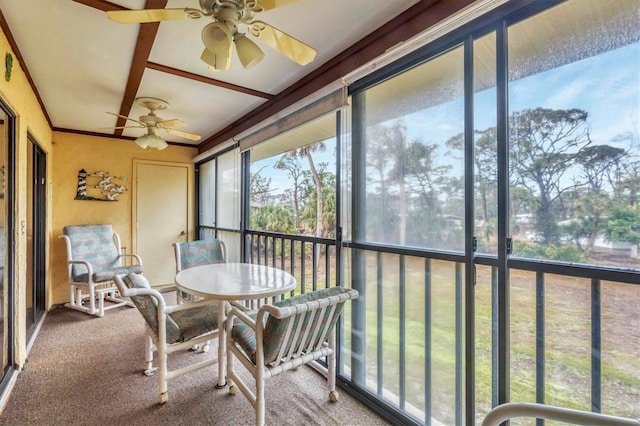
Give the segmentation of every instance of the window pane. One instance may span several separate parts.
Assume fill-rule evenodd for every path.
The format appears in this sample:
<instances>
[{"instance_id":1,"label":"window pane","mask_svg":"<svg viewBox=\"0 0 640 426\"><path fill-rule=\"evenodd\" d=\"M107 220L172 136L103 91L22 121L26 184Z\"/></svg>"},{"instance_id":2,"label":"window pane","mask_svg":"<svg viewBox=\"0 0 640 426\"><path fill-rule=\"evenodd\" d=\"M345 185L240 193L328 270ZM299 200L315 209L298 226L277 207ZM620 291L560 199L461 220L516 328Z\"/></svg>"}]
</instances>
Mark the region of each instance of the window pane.
<instances>
[{"instance_id":1,"label":"window pane","mask_svg":"<svg viewBox=\"0 0 640 426\"><path fill-rule=\"evenodd\" d=\"M637 202L640 191L639 122L640 110L640 28L637 24L640 11L640 3L635 0L604 2L597 0L572 0L509 28L509 123L511 206L511 230L514 240L514 254L518 256L640 269L637 247L640 242L640 208Z\"/></svg>"},{"instance_id":2,"label":"window pane","mask_svg":"<svg viewBox=\"0 0 640 426\"><path fill-rule=\"evenodd\" d=\"M463 182L464 178L464 156L459 141L464 129L463 68L463 48L459 47L435 58L422 65L378 85L365 92L366 148L366 238L370 241L419 247L463 250L464 220Z\"/></svg>"},{"instance_id":3,"label":"window pane","mask_svg":"<svg viewBox=\"0 0 640 426\"><path fill-rule=\"evenodd\" d=\"M217 192L218 196L217 217L218 227L222 228L238 230L240 226L240 158L238 150L233 150L229 152L221 155L217 158L218 164L218 172L217 177L218 181Z\"/></svg>"},{"instance_id":4,"label":"window pane","mask_svg":"<svg viewBox=\"0 0 640 426\"><path fill-rule=\"evenodd\" d=\"M200 225L214 227L215 225L215 182L216 174L215 159L199 165L199 200L200 204L199 208L200 217L199 221Z\"/></svg>"},{"instance_id":5,"label":"window pane","mask_svg":"<svg viewBox=\"0 0 640 426\"><path fill-rule=\"evenodd\" d=\"M478 252L483 253L497 254L497 143L495 126L497 121L496 100L496 41L495 32L474 41L474 150L475 226L474 234L478 242Z\"/></svg>"},{"instance_id":6,"label":"window pane","mask_svg":"<svg viewBox=\"0 0 640 426\"><path fill-rule=\"evenodd\" d=\"M251 150L250 183L250 229L292 234L302 234L325 238L334 238L336 223L336 115L332 114L306 124L257 146ZM265 153L269 153L270 157L262 158ZM259 160L255 161L254 153Z\"/></svg>"}]
</instances>

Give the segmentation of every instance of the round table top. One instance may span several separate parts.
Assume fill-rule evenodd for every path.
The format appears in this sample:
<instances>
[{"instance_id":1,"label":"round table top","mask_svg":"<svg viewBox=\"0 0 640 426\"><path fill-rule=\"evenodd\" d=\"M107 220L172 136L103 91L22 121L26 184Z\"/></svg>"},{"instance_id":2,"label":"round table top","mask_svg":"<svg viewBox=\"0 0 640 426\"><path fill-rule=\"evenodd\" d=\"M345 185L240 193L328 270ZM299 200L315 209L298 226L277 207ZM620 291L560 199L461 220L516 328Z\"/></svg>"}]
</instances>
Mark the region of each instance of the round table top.
<instances>
[{"instance_id":1,"label":"round table top","mask_svg":"<svg viewBox=\"0 0 640 426\"><path fill-rule=\"evenodd\" d=\"M269 297L279 295L296 288L296 279L288 272L268 266L243 263L219 263L197 266L183 270L176 274L175 280L178 287L186 292L203 298L225 300L243 300Z\"/></svg>"}]
</instances>

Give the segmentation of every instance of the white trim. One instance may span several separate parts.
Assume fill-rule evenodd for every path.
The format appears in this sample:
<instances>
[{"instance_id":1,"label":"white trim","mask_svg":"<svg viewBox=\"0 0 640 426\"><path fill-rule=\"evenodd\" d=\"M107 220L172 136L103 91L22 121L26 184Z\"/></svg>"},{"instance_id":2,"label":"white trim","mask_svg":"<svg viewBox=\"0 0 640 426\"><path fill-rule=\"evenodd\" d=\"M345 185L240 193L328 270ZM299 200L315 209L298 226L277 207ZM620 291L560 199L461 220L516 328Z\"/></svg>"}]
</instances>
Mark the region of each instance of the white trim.
<instances>
[{"instance_id":1,"label":"white trim","mask_svg":"<svg viewBox=\"0 0 640 426\"><path fill-rule=\"evenodd\" d=\"M346 87L379 69L409 54L435 40L483 15L511 0L478 0L454 14L421 32L413 37L390 48L386 52L375 59L360 67L344 76L342 80Z\"/></svg>"},{"instance_id":2,"label":"white trim","mask_svg":"<svg viewBox=\"0 0 640 426\"><path fill-rule=\"evenodd\" d=\"M482 426L497 426L510 419L523 417L552 420L579 425L599 425L622 426L636 426L640 425L640 419L625 418L578 410L536 403L520 403L512 402L497 406L488 413L482 422Z\"/></svg>"}]
</instances>

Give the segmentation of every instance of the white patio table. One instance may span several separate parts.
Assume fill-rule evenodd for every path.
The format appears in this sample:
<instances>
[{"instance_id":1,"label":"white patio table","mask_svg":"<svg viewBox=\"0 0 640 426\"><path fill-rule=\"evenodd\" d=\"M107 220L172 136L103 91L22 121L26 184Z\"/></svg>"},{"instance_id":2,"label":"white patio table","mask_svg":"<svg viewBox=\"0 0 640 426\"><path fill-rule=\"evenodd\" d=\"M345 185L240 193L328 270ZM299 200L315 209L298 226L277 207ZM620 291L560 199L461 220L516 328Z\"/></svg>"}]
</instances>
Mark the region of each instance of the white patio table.
<instances>
[{"instance_id":1,"label":"white patio table","mask_svg":"<svg viewBox=\"0 0 640 426\"><path fill-rule=\"evenodd\" d=\"M226 343L224 322L226 318L225 309L226 302L267 298L280 295L296 288L296 279L288 272L268 266L243 263L219 263L199 266L185 269L176 274L175 281L178 288L183 291L196 296L219 301L218 318L219 335L218 340L218 358L219 372L217 388L222 388L226 386Z\"/></svg>"}]
</instances>

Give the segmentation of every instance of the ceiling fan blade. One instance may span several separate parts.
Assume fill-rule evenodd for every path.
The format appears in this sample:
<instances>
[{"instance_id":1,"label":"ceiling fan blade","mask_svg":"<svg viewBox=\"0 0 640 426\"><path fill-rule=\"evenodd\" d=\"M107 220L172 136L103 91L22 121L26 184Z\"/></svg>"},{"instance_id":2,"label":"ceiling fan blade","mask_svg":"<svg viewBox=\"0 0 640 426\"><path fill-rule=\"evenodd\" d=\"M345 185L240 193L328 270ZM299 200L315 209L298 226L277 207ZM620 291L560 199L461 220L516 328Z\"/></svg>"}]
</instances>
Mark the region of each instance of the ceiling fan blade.
<instances>
[{"instance_id":1,"label":"ceiling fan blade","mask_svg":"<svg viewBox=\"0 0 640 426\"><path fill-rule=\"evenodd\" d=\"M165 131L170 134L177 136L195 141L199 141L201 138L201 136L196 134L182 131L173 129L162 128L163 131Z\"/></svg>"},{"instance_id":2,"label":"ceiling fan blade","mask_svg":"<svg viewBox=\"0 0 640 426\"><path fill-rule=\"evenodd\" d=\"M301 65L305 65L313 61L317 53L315 49L274 27L262 21L254 21L249 24L249 30L252 35L268 46L274 49L295 62Z\"/></svg>"},{"instance_id":3,"label":"ceiling fan blade","mask_svg":"<svg viewBox=\"0 0 640 426\"><path fill-rule=\"evenodd\" d=\"M107 114L113 115L117 117L123 118L127 120L133 121L143 126L147 126L142 122L138 120L134 119L118 114L110 112L107 112Z\"/></svg>"},{"instance_id":4,"label":"ceiling fan blade","mask_svg":"<svg viewBox=\"0 0 640 426\"><path fill-rule=\"evenodd\" d=\"M115 10L106 12L107 17L112 20L117 22L126 24L135 23L145 23L162 21L183 19L189 17L187 9L169 8L171 9L153 9L131 10Z\"/></svg>"},{"instance_id":5,"label":"ceiling fan blade","mask_svg":"<svg viewBox=\"0 0 640 426\"><path fill-rule=\"evenodd\" d=\"M157 122L157 124L164 128L167 128L182 127L186 126L186 123L181 120L177 119L171 119L169 120L165 120Z\"/></svg>"},{"instance_id":6,"label":"ceiling fan blade","mask_svg":"<svg viewBox=\"0 0 640 426\"><path fill-rule=\"evenodd\" d=\"M247 2L247 7L255 11L269 10L278 7L286 6L286 5L297 2L299 0L258 0L256 1L251 1Z\"/></svg>"}]
</instances>

